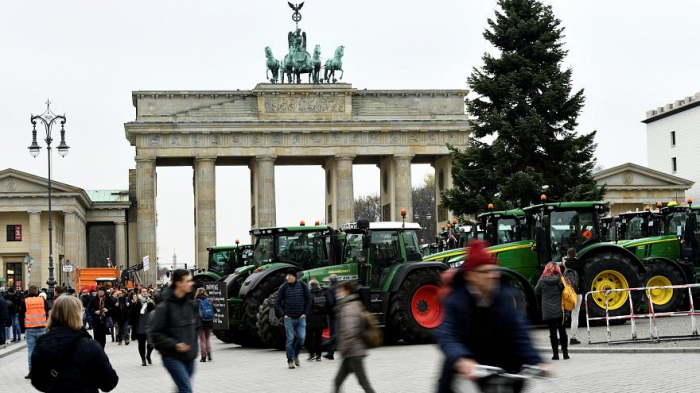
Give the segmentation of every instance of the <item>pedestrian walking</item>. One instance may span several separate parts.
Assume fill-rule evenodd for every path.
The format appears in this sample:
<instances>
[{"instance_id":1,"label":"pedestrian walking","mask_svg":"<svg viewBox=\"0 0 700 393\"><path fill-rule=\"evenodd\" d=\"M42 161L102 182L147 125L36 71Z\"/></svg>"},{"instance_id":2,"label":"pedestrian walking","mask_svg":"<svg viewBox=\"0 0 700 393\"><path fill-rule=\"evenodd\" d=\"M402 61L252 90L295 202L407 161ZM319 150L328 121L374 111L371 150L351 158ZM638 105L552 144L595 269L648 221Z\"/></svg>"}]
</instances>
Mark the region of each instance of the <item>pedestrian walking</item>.
<instances>
[{"instance_id":1,"label":"pedestrian walking","mask_svg":"<svg viewBox=\"0 0 700 393\"><path fill-rule=\"evenodd\" d=\"M10 326L10 316L8 306L5 300L5 289L3 286L0 290L0 349L4 349L7 343L7 339L9 336L6 327Z\"/></svg>"},{"instance_id":2,"label":"pedestrian walking","mask_svg":"<svg viewBox=\"0 0 700 393\"><path fill-rule=\"evenodd\" d=\"M194 371L194 361L197 356L197 343L199 323L198 307L188 295L192 292L193 282L190 271L185 269L176 269L171 276L172 282L170 288L161 295L163 299L157 305L153 317L149 319L147 330L148 338L152 345L161 353L164 365L176 384L180 393L192 393L191 377Z\"/></svg>"},{"instance_id":3,"label":"pedestrian walking","mask_svg":"<svg viewBox=\"0 0 700 393\"><path fill-rule=\"evenodd\" d=\"M46 327L47 332L37 340L32 356L33 369L31 376L32 385L41 392L55 392L90 393L102 391L111 391L117 386L119 379L101 345L91 338L88 332L82 328L82 304L77 298L65 295L55 299Z\"/></svg>"},{"instance_id":4,"label":"pedestrian walking","mask_svg":"<svg viewBox=\"0 0 700 393\"><path fill-rule=\"evenodd\" d=\"M288 269L286 277L286 282L280 287L276 301L275 307L277 314L283 316L286 335L286 353L288 368L293 369L300 366L299 358L298 357L304 344L306 332L306 316L310 313L311 307L311 301L308 287L302 282L298 280L294 269Z\"/></svg>"},{"instance_id":5,"label":"pedestrian walking","mask_svg":"<svg viewBox=\"0 0 700 393\"><path fill-rule=\"evenodd\" d=\"M10 316L12 328L12 342L21 342L21 329L19 319L22 298L22 294L20 292L16 292L14 288L10 288L8 291L8 297L11 302L12 306L8 307L10 312Z\"/></svg>"},{"instance_id":6,"label":"pedestrian walking","mask_svg":"<svg viewBox=\"0 0 700 393\"><path fill-rule=\"evenodd\" d=\"M567 255L562 265L565 267L565 276L570 280L573 287L577 294L577 300L571 315L571 326L569 344L574 345L580 344L580 342L577 338L577 333L580 316L580 310L583 298L583 286L581 280L583 276L584 264L581 260L577 258L577 251L573 248L567 249ZM570 273L575 271L575 274Z\"/></svg>"},{"instance_id":7,"label":"pedestrian walking","mask_svg":"<svg viewBox=\"0 0 700 393\"><path fill-rule=\"evenodd\" d=\"M357 294L357 283L350 281L344 281L337 289L337 304L336 308L337 326L337 348L343 358L339 371L334 380L334 392L338 393L342 384L349 374L354 373L365 392L374 393L362 362L367 355L367 346L361 337L361 333L365 328L362 313L364 307L360 298Z\"/></svg>"},{"instance_id":8,"label":"pedestrian walking","mask_svg":"<svg viewBox=\"0 0 700 393\"><path fill-rule=\"evenodd\" d=\"M65 290L63 286L59 285L56 285L54 288L54 300L61 296L65 294Z\"/></svg>"},{"instance_id":9,"label":"pedestrian walking","mask_svg":"<svg viewBox=\"0 0 700 393\"><path fill-rule=\"evenodd\" d=\"M436 336L445 358L438 387L438 393L453 393L453 385L458 377L474 379L473 370L480 365L499 367L510 373L519 373L523 365L537 365L547 368L533 346L522 314L514 309L513 304L514 295L500 284L501 278L496 259L484 249L488 244L479 240L472 240L469 244L469 253L459 269L452 269L445 273L445 297L443 301L445 318ZM515 382L514 391L522 390L521 382Z\"/></svg>"},{"instance_id":10,"label":"pedestrian walking","mask_svg":"<svg viewBox=\"0 0 700 393\"><path fill-rule=\"evenodd\" d=\"M91 314L89 311L89 305L92 297L89 292L87 288L82 290L82 294L80 297L83 307L85 311L83 315L83 327L88 330L92 330L92 323Z\"/></svg>"},{"instance_id":11,"label":"pedestrian walking","mask_svg":"<svg viewBox=\"0 0 700 393\"><path fill-rule=\"evenodd\" d=\"M214 324L214 316L217 311L211 302L204 288L198 288L196 292L195 298L198 307L201 326L199 333L201 362L212 361L211 335Z\"/></svg>"},{"instance_id":12,"label":"pedestrian walking","mask_svg":"<svg viewBox=\"0 0 700 393\"><path fill-rule=\"evenodd\" d=\"M332 273L329 277L329 286L326 292L326 297L330 335L327 354L322 357L330 360L334 360L334 355L336 347L335 339L336 335L336 317L335 313L336 299L336 292L338 284L338 276Z\"/></svg>"},{"instance_id":13,"label":"pedestrian walking","mask_svg":"<svg viewBox=\"0 0 700 393\"><path fill-rule=\"evenodd\" d=\"M104 348L106 344L106 335L108 331L108 323L107 318L111 317L113 310L113 304L110 296L108 296L104 287L98 287L97 296L92 298L89 304L88 310L92 318L93 330L93 338Z\"/></svg>"},{"instance_id":14,"label":"pedestrian walking","mask_svg":"<svg viewBox=\"0 0 700 393\"><path fill-rule=\"evenodd\" d=\"M127 296L126 292L119 290L116 294L114 306L114 313L113 317L116 328L116 338L118 345L122 345L123 341L125 345L129 345L130 341L127 329L129 323L131 304L131 302Z\"/></svg>"},{"instance_id":15,"label":"pedestrian walking","mask_svg":"<svg viewBox=\"0 0 700 393\"><path fill-rule=\"evenodd\" d=\"M317 280L313 279L309 281L309 291L312 305L310 314L307 317L306 336L306 340L308 344L309 354L308 361L321 361L322 351L322 338L323 332L328 326L327 299L320 286Z\"/></svg>"},{"instance_id":16,"label":"pedestrian walking","mask_svg":"<svg viewBox=\"0 0 700 393\"><path fill-rule=\"evenodd\" d=\"M142 366L147 366L147 364L152 364L151 355L154 347L147 341L147 323L150 313L154 310L156 305L154 300L150 297L146 288L142 288L140 294L133 294L132 299L132 305L130 319L130 324L132 328L132 340L137 341L139 354L142 362Z\"/></svg>"},{"instance_id":17,"label":"pedestrian walking","mask_svg":"<svg viewBox=\"0 0 700 393\"><path fill-rule=\"evenodd\" d=\"M20 310L20 320L27 344L28 356L28 364L29 372L24 379L31 379L32 361L32 354L36 344L36 340L45 333L46 322L49 312L48 304L43 297L39 296L37 287L34 285L30 285L27 296L22 303Z\"/></svg>"},{"instance_id":18,"label":"pedestrian walking","mask_svg":"<svg viewBox=\"0 0 700 393\"><path fill-rule=\"evenodd\" d=\"M549 262L545 267L541 277L538 282L535 288L535 292L541 302L542 320L548 327L550 335L550 342L553 353L552 360L559 360L559 345L560 343L564 359L569 359L568 350L568 341L566 331L564 324L564 314L562 306L562 293L564 289L563 277L559 266L553 262ZM557 338L557 331L559 335Z\"/></svg>"}]
</instances>

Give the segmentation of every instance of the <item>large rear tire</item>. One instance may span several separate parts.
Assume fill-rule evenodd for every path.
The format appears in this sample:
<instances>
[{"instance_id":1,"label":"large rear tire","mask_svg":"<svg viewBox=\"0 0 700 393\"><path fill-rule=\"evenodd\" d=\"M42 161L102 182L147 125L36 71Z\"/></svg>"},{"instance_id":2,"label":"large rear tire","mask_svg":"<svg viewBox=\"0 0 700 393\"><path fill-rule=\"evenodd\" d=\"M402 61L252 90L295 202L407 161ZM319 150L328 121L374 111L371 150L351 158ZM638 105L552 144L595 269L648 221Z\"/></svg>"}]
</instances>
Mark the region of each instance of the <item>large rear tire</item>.
<instances>
[{"instance_id":1,"label":"large rear tire","mask_svg":"<svg viewBox=\"0 0 700 393\"><path fill-rule=\"evenodd\" d=\"M278 291L275 291L271 296L264 300L257 315L257 321L258 335L264 344L268 347L280 350L285 349L286 338L281 327L272 324L269 313L274 312L274 305L277 299Z\"/></svg>"},{"instance_id":2,"label":"large rear tire","mask_svg":"<svg viewBox=\"0 0 700 393\"><path fill-rule=\"evenodd\" d=\"M433 333L440 325L444 318L444 309L439 294L439 288L441 284L440 273L435 269L421 269L406 277L399 289L391 298L389 306L389 328L386 332L391 334L393 339L401 339L410 344L430 343L434 341Z\"/></svg>"},{"instance_id":3,"label":"large rear tire","mask_svg":"<svg viewBox=\"0 0 700 393\"><path fill-rule=\"evenodd\" d=\"M585 262L582 293L601 290L635 288L640 286L640 274L630 259L622 254L608 252L594 255ZM639 291L633 292L615 292L608 294L608 316L615 316L629 315L629 296L631 296L636 309L640 306L642 297ZM605 307L605 296L602 292L590 295L588 304L590 317L602 317L606 316ZM611 324L623 324L626 320L610 320ZM581 306L585 307L585 301Z\"/></svg>"},{"instance_id":4,"label":"large rear tire","mask_svg":"<svg viewBox=\"0 0 700 393\"><path fill-rule=\"evenodd\" d=\"M645 266L647 271L645 287L659 286L682 285L686 283L680 272L674 268L662 262L648 264ZM650 290L650 295L654 308L654 312L668 312L677 311L683 302L687 290L662 289Z\"/></svg>"},{"instance_id":5,"label":"large rear tire","mask_svg":"<svg viewBox=\"0 0 700 393\"><path fill-rule=\"evenodd\" d=\"M264 301L271 295L278 290L280 286L284 283L285 277L284 273L280 272L276 272L271 274L266 278L255 288L247 294L244 305L245 314L245 320L248 330L252 336L260 338L259 334L259 330L257 326L257 316Z\"/></svg>"}]
</instances>

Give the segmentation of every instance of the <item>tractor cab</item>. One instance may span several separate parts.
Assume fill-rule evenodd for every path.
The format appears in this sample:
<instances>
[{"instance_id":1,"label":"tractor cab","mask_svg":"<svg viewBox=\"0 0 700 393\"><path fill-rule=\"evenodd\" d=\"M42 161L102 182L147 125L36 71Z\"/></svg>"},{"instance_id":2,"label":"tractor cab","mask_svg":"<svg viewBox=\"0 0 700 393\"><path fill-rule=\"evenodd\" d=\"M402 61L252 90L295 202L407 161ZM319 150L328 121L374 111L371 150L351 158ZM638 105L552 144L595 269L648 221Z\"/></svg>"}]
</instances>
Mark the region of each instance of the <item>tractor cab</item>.
<instances>
[{"instance_id":1,"label":"tractor cab","mask_svg":"<svg viewBox=\"0 0 700 393\"><path fill-rule=\"evenodd\" d=\"M609 216L605 216L600 219L600 223L601 241L606 242L617 242L619 235L618 231L620 223L618 217Z\"/></svg>"},{"instance_id":2,"label":"tractor cab","mask_svg":"<svg viewBox=\"0 0 700 393\"><path fill-rule=\"evenodd\" d=\"M531 236L536 242L541 261L562 261L562 257L566 255L568 249L573 248L578 251L590 245L601 242L600 216L607 209L604 202L561 202L559 203L547 203L536 205L523 209L533 222Z\"/></svg>"},{"instance_id":3,"label":"tractor cab","mask_svg":"<svg viewBox=\"0 0 700 393\"><path fill-rule=\"evenodd\" d=\"M336 232L333 228L323 225L309 226L302 225L294 227L285 227L254 229L249 232L255 239L252 255L252 262L257 268L269 264L283 262L290 263L304 270L325 266L332 260L331 264L335 262L338 247L337 243Z\"/></svg>"},{"instance_id":4,"label":"tractor cab","mask_svg":"<svg viewBox=\"0 0 700 393\"><path fill-rule=\"evenodd\" d=\"M621 213L617 220L619 223L618 233L619 235L618 240L633 240L643 238L658 236L662 233L663 225L663 216L659 214L651 212L650 210L644 210L646 211Z\"/></svg>"},{"instance_id":5,"label":"tractor cab","mask_svg":"<svg viewBox=\"0 0 700 393\"><path fill-rule=\"evenodd\" d=\"M527 218L524 211L520 210L509 210L505 211L499 211L484 213L480 214L477 218L480 227L483 228L483 240L486 240L491 246L495 245L511 243L521 241L528 234L527 227Z\"/></svg>"},{"instance_id":6,"label":"tractor cab","mask_svg":"<svg viewBox=\"0 0 700 393\"><path fill-rule=\"evenodd\" d=\"M700 229L698 224L698 220L700 215L700 206L692 206L692 199L688 199L688 206L682 206L675 203L669 203L669 205L660 210L664 217L664 223L663 227L665 236L672 235L677 237L681 243L682 251L681 259L691 263L695 266L695 271L700 272Z\"/></svg>"},{"instance_id":7,"label":"tractor cab","mask_svg":"<svg viewBox=\"0 0 700 393\"><path fill-rule=\"evenodd\" d=\"M247 265L252 254L253 246L251 245L241 245L237 244L232 246L214 246L208 248L208 271L217 273L222 276L222 277L232 273L238 268Z\"/></svg>"}]
</instances>

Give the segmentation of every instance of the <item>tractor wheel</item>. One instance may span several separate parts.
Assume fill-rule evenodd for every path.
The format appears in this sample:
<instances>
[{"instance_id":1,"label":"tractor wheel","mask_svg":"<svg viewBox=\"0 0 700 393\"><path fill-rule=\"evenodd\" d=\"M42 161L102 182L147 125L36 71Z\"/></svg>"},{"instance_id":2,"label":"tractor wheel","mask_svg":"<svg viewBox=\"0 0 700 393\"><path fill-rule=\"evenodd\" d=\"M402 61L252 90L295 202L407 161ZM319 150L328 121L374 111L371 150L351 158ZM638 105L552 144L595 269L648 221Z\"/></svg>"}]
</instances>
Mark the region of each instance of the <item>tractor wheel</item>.
<instances>
[{"instance_id":1,"label":"tractor wheel","mask_svg":"<svg viewBox=\"0 0 700 393\"><path fill-rule=\"evenodd\" d=\"M674 268L664 263L652 263L645 266L647 270L646 281L646 287L660 286L681 285L685 283L682 275ZM675 289L656 289L649 292L654 308L654 312L668 312L677 311L681 305L687 291Z\"/></svg>"},{"instance_id":2,"label":"tractor wheel","mask_svg":"<svg viewBox=\"0 0 700 393\"><path fill-rule=\"evenodd\" d=\"M640 281L638 270L629 258L623 255L615 253L601 253L593 256L585 262L583 281L583 292L616 289L636 288L640 286ZM642 294L638 292L613 292L608 295L608 316L616 316L629 315L629 296L631 296L636 309L641 304ZM589 317L605 317L605 295L601 293L591 294L588 299ZM611 320L610 324L624 324L626 320ZM582 306L585 313L585 299Z\"/></svg>"},{"instance_id":3,"label":"tractor wheel","mask_svg":"<svg viewBox=\"0 0 700 393\"><path fill-rule=\"evenodd\" d=\"M502 278L501 282L503 286L509 290L512 296L512 302L514 309L522 314L531 323L541 320L541 316L537 314L538 309L534 307L536 302L531 299L524 287L518 280L506 274L502 274Z\"/></svg>"},{"instance_id":4,"label":"tractor wheel","mask_svg":"<svg viewBox=\"0 0 700 393\"><path fill-rule=\"evenodd\" d=\"M284 282L284 273L276 272L264 279L256 288L249 292L245 299L244 308L246 314L244 318L246 322L248 331L255 337L259 337L259 330L257 326L257 317L260 307L267 298L279 289L279 288Z\"/></svg>"},{"instance_id":5,"label":"tractor wheel","mask_svg":"<svg viewBox=\"0 0 700 393\"><path fill-rule=\"evenodd\" d=\"M222 330L216 329L212 331L216 337L223 342L229 344L235 344L239 345L243 347L258 347L262 346L260 339L254 336L250 335L247 331L243 330Z\"/></svg>"},{"instance_id":6,"label":"tractor wheel","mask_svg":"<svg viewBox=\"0 0 700 393\"><path fill-rule=\"evenodd\" d=\"M264 344L268 347L281 350L285 348L286 338L282 327L273 325L270 319L270 313L273 312L275 303L277 298L278 291L275 291L271 296L264 300L256 317L257 321L258 335Z\"/></svg>"},{"instance_id":7,"label":"tractor wheel","mask_svg":"<svg viewBox=\"0 0 700 393\"><path fill-rule=\"evenodd\" d=\"M441 284L440 273L434 269L422 269L411 274L404 280L399 289L391 298L389 306L389 328L386 330L392 333L394 339L403 339L407 344L427 343L433 341L432 333L439 327L444 318L444 309L439 294L439 288Z\"/></svg>"}]
</instances>

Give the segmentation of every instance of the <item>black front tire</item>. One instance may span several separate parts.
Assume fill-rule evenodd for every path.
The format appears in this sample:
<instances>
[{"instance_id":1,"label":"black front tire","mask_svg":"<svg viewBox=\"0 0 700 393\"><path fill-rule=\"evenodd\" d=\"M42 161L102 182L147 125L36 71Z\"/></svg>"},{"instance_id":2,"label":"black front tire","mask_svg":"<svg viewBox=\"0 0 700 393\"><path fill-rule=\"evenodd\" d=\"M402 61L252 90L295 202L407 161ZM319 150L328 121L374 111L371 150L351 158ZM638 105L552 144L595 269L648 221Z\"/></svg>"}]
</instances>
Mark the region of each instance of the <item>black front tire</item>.
<instances>
[{"instance_id":1,"label":"black front tire","mask_svg":"<svg viewBox=\"0 0 700 393\"><path fill-rule=\"evenodd\" d=\"M278 293L276 290L271 296L264 300L256 317L257 323L258 335L265 346L279 350L285 349L286 338L279 326L273 325L270 317L270 313L273 312Z\"/></svg>"},{"instance_id":2,"label":"black front tire","mask_svg":"<svg viewBox=\"0 0 700 393\"><path fill-rule=\"evenodd\" d=\"M433 333L439 325L431 328L425 327L418 323L414 315L412 301L415 294L419 289L425 286L434 286L439 288L441 284L441 279L439 271L435 269L420 269L406 277L399 289L391 298L389 305L388 326L385 333L392 335L389 341L400 339L409 344L418 344L434 342ZM444 312L441 301L438 299L437 303L432 303L430 307L438 306L440 311L434 310L430 312Z\"/></svg>"},{"instance_id":3,"label":"black front tire","mask_svg":"<svg viewBox=\"0 0 700 393\"><path fill-rule=\"evenodd\" d=\"M672 267L662 262L650 263L645 266L647 271L645 282L645 286L651 286L649 280L657 276L661 276L665 278L673 285L682 285L686 283L679 271ZM683 302L687 290L668 289L672 292L670 299L663 304L658 304L654 301L654 312L668 312L677 311Z\"/></svg>"},{"instance_id":4,"label":"black front tire","mask_svg":"<svg viewBox=\"0 0 700 393\"><path fill-rule=\"evenodd\" d=\"M641 282L639 271L633 264L629 257L616 253L608 252L594 255L585 261L583 280L583 287L581 291L584 294L590 291L607 289L602 287L601 280L598 276L605 271L612 271L623 276L627 282L627 288L634 288L639 287ZM604 298L602 294L591 294L588 300L589 312L589 317L605 317ZM618 316L629 315L629 298L623 303L615 307L615 309L609 309L608 316ZM641 305L642 296L639 291L629 292L636 309ZM610 320L610 324L624 324L626 319ZM582 309L585 307L585 300L583 300ZM602 306L596 302L596 298L600 301Z\"/></svg>"},{"instance_id":5,"label":"black front tire","mask_svg":"<svg viewBox=\"0 0 700 393\"><path fill-rule=\"evenodd\" d=\"M284 273L280 272L274 272L267 277L255 288L247 294L244 305L246 326L249 332L252 336L260 338L259 334L259 330L257 326L257 316L264 301L279 289L280 286L284 283L285 277Z\"/></svg>"}]
</instances>

